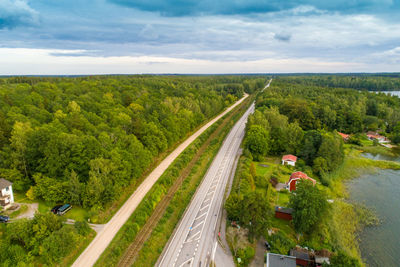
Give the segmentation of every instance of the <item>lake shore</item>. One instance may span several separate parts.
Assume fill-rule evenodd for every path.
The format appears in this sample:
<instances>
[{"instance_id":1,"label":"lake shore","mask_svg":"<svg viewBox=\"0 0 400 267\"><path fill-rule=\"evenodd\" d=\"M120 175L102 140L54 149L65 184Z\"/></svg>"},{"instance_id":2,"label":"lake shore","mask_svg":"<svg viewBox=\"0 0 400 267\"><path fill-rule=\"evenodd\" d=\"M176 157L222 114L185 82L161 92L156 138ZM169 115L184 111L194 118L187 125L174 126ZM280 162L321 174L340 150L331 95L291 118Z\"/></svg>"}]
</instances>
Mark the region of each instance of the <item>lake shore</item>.
<instances>
[{"instance_id":1,"label":"lake shore","mask_svg":"<svg viewBox=\"0 0 400 267\"><path fill-rule=\"evenodd\" d=\"M393 183L397 180L393 177L398 177L400 166L396 161L400 161L400 157L396 156L397 152L388 150L387 153L377 154L367 153L360 151L356 153L352 152L344 165L348 165L342 174L348 174L341 177L340 187L342 194L353 208L354 212L357 216L352 220L355 225L357 230L353 233L354 242L357 243L358 251L358 257L370 266L393 266L389 263L393 263L391 255L397 255L389 252L395 248L395 239L391 242L383 242L382 238L391 238L390 234L391 230L398 228L396 223L400 222L400 218L391 218L389 226L385 226L388 217L391 213L385 212L391 208L384 206L389 201L385 201L388 196L387 191L393 190ZM360 213L355 210L360 205L366 208L372 216L376 216L381 223L377 224L368 224ZM390 186L384 186L389 182ZM375 245L382 242L380 246ZM397 187L400 188L400 183Z\"/></svg>"}]
</instances>

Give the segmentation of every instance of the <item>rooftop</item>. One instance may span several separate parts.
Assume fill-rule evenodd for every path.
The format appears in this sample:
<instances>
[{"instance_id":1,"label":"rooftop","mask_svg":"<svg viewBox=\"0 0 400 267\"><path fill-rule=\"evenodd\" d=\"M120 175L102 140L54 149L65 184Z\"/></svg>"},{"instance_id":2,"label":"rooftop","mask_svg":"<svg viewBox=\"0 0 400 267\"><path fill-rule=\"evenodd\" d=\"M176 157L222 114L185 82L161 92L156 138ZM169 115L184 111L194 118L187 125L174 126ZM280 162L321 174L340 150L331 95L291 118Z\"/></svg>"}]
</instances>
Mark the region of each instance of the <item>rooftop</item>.
<instances>
[{"instance_id":1,"label":"rooftop","mask_svg":"<svg viewBox=\"0 0 400 267\"><path fill-rule=\"evenodd\" d=\"M297 161L297 157L293 155L289 154L290 155L284 155L282 158L283 161L289 160L295 162Z\"/></svg>"},{"instance_id":2,"label":"rooftop","mask_svg":"<svg viewBox=\"0 0 400 267\"><path fill-rule=\"evenodd\" d=\"M298 249L291 249L290 251L290 255L293 256L298 259L306 260L310 260L309 254L308 251L306 251Z\"/></svg>"},{"instance_id":3,"label":"rooftop","mask_svg":"<svg viewBox=\"0 0 400 267\"><path fill-rule=\"evenodd\" d=\"M295 257L277 254L272 253L268 253L267 255L266 266L269 267L296 267L296 259Z\"/></svg>"},{"instance_id":4,"label":"rooftop","mask_svg":"<svg viewBox=\"0 0 400 267\"><path fill-rule=\"evenodd\" d=\"M307 179L313 182L314 186L316 184L316 180L315 180L311 178L306 174L300 171L295 171L297 172L292 173L288 182L288 184L290 183L292 179L296 179L294 180L301 179Z\"/></svg>"},{"instance_id":5,"label":"rooftop","mask_svg":"<svg viewBox=\"0 0 400 267\"><path fill-rule=\"evenodd\" d=\"M3 178L0 178L0 190L1 190L11 185L13 184L9 181Z\"/></svg>"},{"instance_id":6,"label":"rooftop","mask_svg":"<svg viewBox=\"0 0 400 267\"><path fill-rule=\"evenodd\" d=\"M275 207L275 211L278 211L284 213L291 214L293 213L293 209L285 207L277 206Z\"/></svg>"},{"instance_id":7,"label":"rooftop","mask_svg":"<svg viewBox=\"0 0 400 267\"><path fill-rule=\"evenodd\" d=\"M342 136L342 138L346 139L350 137L349 136L348 134L343 134L345 133L338 132L338 134Z\"/></svg>"}]
</instances>

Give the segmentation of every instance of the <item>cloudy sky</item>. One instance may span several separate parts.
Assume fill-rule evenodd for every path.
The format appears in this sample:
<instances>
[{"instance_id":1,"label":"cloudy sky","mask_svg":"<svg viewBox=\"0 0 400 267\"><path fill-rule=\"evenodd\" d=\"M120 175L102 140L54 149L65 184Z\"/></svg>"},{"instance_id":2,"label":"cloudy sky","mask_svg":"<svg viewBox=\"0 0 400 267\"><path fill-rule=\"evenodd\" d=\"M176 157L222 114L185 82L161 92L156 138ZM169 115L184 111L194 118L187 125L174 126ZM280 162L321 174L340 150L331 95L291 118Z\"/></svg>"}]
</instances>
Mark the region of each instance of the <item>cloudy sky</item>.
<instances>
[{"instance_id":1,"label":"cloudy sky","mask_svg":"<svg viewBox=\"0 0 400 267\"><path fill-rule=\"evenodd\" d=\"M323 72L400 72L400 0L188 0L0 0L0 75L29 74L84 74L133 73L234 73Z\"/></svg>"}]
</instances>

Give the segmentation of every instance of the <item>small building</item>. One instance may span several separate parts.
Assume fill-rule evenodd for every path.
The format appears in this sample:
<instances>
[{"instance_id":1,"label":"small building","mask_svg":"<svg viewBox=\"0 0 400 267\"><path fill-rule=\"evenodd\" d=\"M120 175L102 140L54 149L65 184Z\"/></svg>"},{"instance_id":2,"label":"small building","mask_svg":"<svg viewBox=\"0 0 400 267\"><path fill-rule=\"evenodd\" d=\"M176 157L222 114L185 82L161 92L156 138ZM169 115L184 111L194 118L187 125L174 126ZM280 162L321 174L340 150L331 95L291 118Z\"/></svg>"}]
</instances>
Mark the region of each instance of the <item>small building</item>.
<instances>
[{"instance_id":1,"label":"small building","mask_svg":"<svg viewBox=\"0 0 400 267\"><path fill-rule=\"evenodd\" d=\"M348 141L350 137L350 135L339 132L337 133L342 137L344 141Z\"/></svg>"},{"instance_id":2,"label":"small building","mask_svg":"<svg viewBox=\"0 0 400 267\"><path fill-rule=\"evenodd\" d=\"M290 256L292 256L296 258L296 265L306 267L311 265L312 261L309 254L308 250L303 249L299 248L296 247L295 249L291 249L290 252Z\"/></svg>"},{"instance_id":3,"label":"small building","mask_svg":"<svg viewBox=\"0 0 400 267\"><path fill-rule=\"evenodd\" d=\"M282 165L288 165L295 166L297 159L297 157L293 155L289 155L291 154L287 155L284 155L282 158Z\"/></svg>"},{"instance_id":4,"label":"small building","mask_svg":"<svg viewBox=\"0 0 400 267\"><path fill-rule=\"evenodd\" d=\"M292 217L293 209L285 207L276 206L275 209L275 217L281 219L288 220L292 220Z\"/></svg>"},{"instance_id":5,"label":"small building","mask_svg":"<svg viewBox=\"0 0 400 267\"><path fill-rule=\"evenodd\" d=\"M296 258L291 256L284 255L272 253L267 253L266 260L266 267L296 267Z\"/></svg>"},{"instance_id":6,"label":"small building","mask_svg":"<svg viewBox=\"0 0 400 267\"><path fill-rule=\"evenodd\" d=\"M287 187L290 192L291 190L291 192L296 190L296 184L302 179L313 181L312 182L314 186L316 184L316 180L312 179L313 178L308 177L308 175L302 172L298 171L293 173L292 174L288 182L287 183Z\"/></svg>"},{"instance_id":7,"label":"small building","mask_svg":"<svg viewBox=\"0 0 400 267\"><path fill-rule=\"evenodd\" d=\"M372 140L376 140L380 143L384 144L386 143L390 143L391 141L387 138L386 137L379 134L378 133L369 131L366 135L367 135L368 139L374 141Z\"/></svg>"},{"instance_id":8,"label":"small building","mask_svg":"<svg viewBox=\"0 0 400 267\"><path fill-rule=\"evenodd\" d=\"M0 206L6 209L11 206L12 203L14 203L14 199L12 187L12 183L6 179L0 178Z\"/></svg>"}]
</instances>

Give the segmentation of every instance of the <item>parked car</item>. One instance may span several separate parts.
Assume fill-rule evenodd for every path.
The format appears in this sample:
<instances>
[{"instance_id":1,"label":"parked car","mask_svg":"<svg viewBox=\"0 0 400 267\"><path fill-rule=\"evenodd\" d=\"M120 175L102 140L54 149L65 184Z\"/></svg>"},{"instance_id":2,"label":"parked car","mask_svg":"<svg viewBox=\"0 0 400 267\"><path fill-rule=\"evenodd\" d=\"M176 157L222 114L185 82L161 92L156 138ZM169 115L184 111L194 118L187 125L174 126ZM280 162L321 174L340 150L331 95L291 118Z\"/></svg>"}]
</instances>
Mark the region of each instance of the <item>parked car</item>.
<instances>
[{"instance_id":1,"label":"parked car","mask_svg":"<svg viewBox=\"0 0 400 267\"><path fill-rule=\"evenodd\" d=\"M9 217L7 216L0 215L0 223L5 223L9 221Z\"/></svg>"},{"instance_id":2,"label":"parked car","mask_svg":"<svg viewBox=\"0 0 400 267\"><path fill-rule=\"evenodd\" d=\"M57 214L59 209L64 205L57 205L55 206L51 209L51 211L53 214Z\"/></svg>"},{"instance_id":3,"label":"parked car","mask_svg":"<svg viewBox=\"0 0 400 267\"><path fill-rule=\"evenodd\" d=\"M64 205L60 207L57 211L58 216L59 215L63 215L73 207L69 204L64 204Z\"/></svg>"},{"instance_id":4,"label":"parked car","mask_svg":"<svg viewBox=\"0 0 400 267\"><path fill-rule=\"evenodd\" d=\"M270 251L271 249L271 247L269 243L267 242L269 241L265 241L265 244L266 250Z\"/></svg>"}]
</instances>

